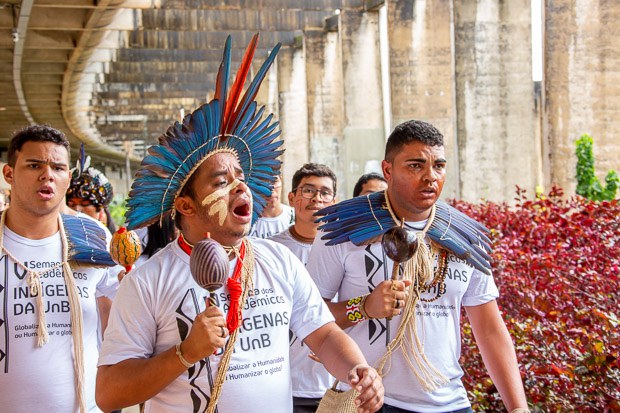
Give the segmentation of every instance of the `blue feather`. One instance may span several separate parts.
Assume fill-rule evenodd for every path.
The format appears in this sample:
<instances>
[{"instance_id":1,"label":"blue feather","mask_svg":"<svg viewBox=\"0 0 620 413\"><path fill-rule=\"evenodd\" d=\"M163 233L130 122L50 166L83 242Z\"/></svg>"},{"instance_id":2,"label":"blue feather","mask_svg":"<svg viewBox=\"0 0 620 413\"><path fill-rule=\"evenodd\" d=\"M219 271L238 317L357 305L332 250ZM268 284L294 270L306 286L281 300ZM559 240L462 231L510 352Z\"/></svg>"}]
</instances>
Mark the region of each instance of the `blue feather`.
<instances>
[{"instance_id":1,"label":"blue feather","mask_svg":"<svg viewBox=\"0 0 620 413\"><path fill-rule=\"evenodd\" d=\"M325 245L335 245L349 241L355 244L360 245L381 235L396 224L389 212L383 191L367 195L356 197L325 208L315 213L320 230L324 232L322 239L329 240ZM487 236L488 230L482 225L456 209L438 200L436 210L436 215L427 233L430 239L484 273L491 274L491 256L486 253L491 251L490 241Z\"/></svg>"},{"instance_id":2,"label":"blue feather","mask_svg":"<svg viewBox=\"0 0 620 413\"><path fill-rule=\"evenodd\" d=\"M107 250L106 235L104 231L97 223L90 219L63 214L61 216L68 242L69 250L69 260L77 262L81 265L88 266L112 266L116 265Z\"/></svg>"}]
</instances>

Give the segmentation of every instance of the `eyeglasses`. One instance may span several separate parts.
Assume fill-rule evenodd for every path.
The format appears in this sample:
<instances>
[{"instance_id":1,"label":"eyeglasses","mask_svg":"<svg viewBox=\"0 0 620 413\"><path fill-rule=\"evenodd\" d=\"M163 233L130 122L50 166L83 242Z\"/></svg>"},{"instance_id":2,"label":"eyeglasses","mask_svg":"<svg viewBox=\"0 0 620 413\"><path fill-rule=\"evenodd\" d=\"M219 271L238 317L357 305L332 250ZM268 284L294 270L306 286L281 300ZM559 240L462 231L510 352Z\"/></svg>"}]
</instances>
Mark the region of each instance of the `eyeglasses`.
<instances>
[{"instance_id":1,"label":"eyeglasses","mask_svg":"<svg viewBox=\"0 0 620 413\"><path fill-rule=\"evenodd\" d=\"M295 192L299 189L302 197L308 199L313 199L318 193L322 201L326 202L330 202L334 199L335 195L332 191L323 189L317 189L313 187L307 186L303 186L298 188L295 188L293 192Z\"/></svg>"}]
</instances>

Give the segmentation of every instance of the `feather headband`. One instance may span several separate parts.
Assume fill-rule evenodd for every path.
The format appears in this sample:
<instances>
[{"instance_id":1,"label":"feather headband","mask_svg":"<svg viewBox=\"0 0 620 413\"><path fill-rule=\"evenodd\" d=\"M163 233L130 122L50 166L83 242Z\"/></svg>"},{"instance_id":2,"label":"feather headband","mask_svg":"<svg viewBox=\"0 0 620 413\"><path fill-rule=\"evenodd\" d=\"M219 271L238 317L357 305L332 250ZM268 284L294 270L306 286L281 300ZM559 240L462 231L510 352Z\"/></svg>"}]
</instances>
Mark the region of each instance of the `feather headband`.
<instances>
[{"instance_id":1,"label":"feather headband","mask_svg":"<svg viewBox=\"0 0 620 413\"><path fill-rule=\"evenodd\" d=\"M276 45L267 58L242 96L242 90L250 70L253 56L258 43L257 33L248 45L232 86L228 89L231 60L231 37L227 37L222 61L217 75L214 99L185 116L181 123L176 122L158 139L158 144L149 148L133 183L127 204L128 208L126 215L128 229L140 228L162 220L166 216L174 214L174 202L191 176L205 160L217 153L226 152L232 153L237 157L245 176L245 181L251 191L253 200L253 222L259 217L266 204L266 198L270 196L276 178L279 174L281 162L278 158L284 151L278 149L282 144L282 140L276 140L280 134L272 114L263 119L265 106L258 108L255 99L261 83L279 51L281 44Z\"/></svg>"},{"instance_id":2,"label":"feather headband","mask_svg":"<svg viewBox=\"0 0 620 413\"><path fill-rule=\"evenodd\" d=\"M107 206L111 202L113 195L113 189L107 177L100 171L90 166L90 156L86 156L84 148L84 144L81 144L80 153L79 157L76 163L76 167L71 172L71 181L66 195L66 199L77 198L88 200L95 206L99 208Z\"/></svg>"}]
</instances>

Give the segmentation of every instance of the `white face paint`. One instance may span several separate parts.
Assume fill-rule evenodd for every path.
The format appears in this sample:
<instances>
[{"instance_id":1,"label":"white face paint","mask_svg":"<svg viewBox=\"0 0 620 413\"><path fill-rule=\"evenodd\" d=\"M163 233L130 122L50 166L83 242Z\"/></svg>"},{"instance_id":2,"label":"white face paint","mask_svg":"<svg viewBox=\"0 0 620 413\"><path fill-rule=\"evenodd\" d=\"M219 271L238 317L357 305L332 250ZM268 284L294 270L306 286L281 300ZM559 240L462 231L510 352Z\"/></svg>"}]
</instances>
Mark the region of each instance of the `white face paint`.
<instances>
[{"instance_id":1,"label":"white face paint","mask_svg":"<svg viewBox=\"0 0 620 413\"><path fill-rule=\"evenodd\" d=\"M220 227L224 222L228 213L228 206L226 200L222 199L224 197L241 183L241 180L235 179L229 184L223 188L215 191L204 198L201 203L202 206L211 205L208 210L208 214L211 216L218 214L218 220Z\"/></svg>"}]
</instances>

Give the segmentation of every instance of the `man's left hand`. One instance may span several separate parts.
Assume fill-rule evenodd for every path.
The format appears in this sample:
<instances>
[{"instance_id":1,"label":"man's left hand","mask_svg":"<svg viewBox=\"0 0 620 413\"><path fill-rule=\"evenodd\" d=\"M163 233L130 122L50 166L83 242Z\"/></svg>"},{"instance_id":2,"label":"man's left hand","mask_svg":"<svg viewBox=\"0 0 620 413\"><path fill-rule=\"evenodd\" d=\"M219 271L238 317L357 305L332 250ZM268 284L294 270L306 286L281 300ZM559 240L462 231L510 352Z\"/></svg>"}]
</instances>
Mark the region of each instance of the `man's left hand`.
<instances>
[{"instance_id":1,"label":"man's left hand","mask_svg":"<svg viewBox=\"0 0 620 413\"><path fill-rule=\"evenodd\" d=\"M361 364L354 367L348 374L348 380L351 387L356 389L360 394L356 399L357 411L360 413L370 413L375 412L380 409L383 404L384 388L381 378L375 369L367 365Z\"/></svg>"}]
</instances>

